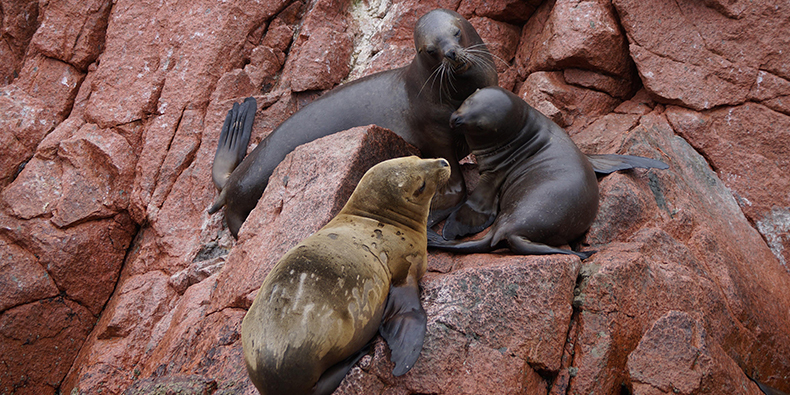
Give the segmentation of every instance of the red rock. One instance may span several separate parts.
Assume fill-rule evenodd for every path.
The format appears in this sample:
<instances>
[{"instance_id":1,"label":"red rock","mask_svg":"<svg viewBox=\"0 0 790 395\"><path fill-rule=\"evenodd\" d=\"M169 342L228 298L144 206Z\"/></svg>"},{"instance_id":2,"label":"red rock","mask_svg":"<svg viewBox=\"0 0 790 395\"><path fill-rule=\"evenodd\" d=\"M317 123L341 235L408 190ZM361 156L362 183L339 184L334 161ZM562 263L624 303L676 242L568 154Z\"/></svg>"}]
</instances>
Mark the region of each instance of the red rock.
<instances>
[{"instance_id":1,"label":"red rock","mask_svg":"<svg viewBox=\"0 0 790 395\"><path fill-rule=\"evenodd\" d=\"M4 86L12 82L18 75L23 63L26 50L38 26L39 3L34 0L25 1L2 1L2 23L0 27L0 35L2 39L0 43L0 58L4 60L0 64L0 86Z\"/></svg>"},{"instance_id":2,"label":"red rock","mask_svg":"<svg viewBox=\"0 0 790 395\"><path fill-rule=\"evenodd\" d=\"M31 96L40 99L46 107L56 109L54 122L58 123L66 118L84 78L85 74L69 64L39 55L27 60L18 78L14 83Z\"/></svg>"},{"instance_id":3,"label":"red rock","mask_svg":"<svg viewBox=\"0 0 790 395\"><path fill-rule=\"evenodd\" d=\"M64 227L89 220L110 217L126 209L131 187L133 165L136 159L131 153L131 148L123 137L109 130L102 130L91 124L87 124L79 129L71 138L60 142L58 154L62 159L62 197L54 209L52 222L59 227Z\"/></svg>"},{"instance_id":4,"label":"red rock","mask_svg":"<svg viewBox=\"0 0 790 395\"><path fill-rule=\"evenodd\" d=\"M42 218L21 221L0 215L0 233L11 241L38 257L40 263L52 278L60 291L89 310L96 315L100 313L105 303L114 289L126 250L130 243L134 228L125 212L110 218L78 224L64 230L56 227L50 222Z\"/></svg>"},{"instance_id":5,"label":"red rock","mask_svg":"<svg viewBox=\"0 0 790 395\"><path fill-rule=\"evenodd\" d=\"M532 66L533 51L535 50L536 46L540 44L539 39L550 16L552 10L555 4L555 0L548 0L541 4L523 27L519 44L514 62L521 80L526 79L532 72L537 71Z\"/></svg>"},{"instance_id":6,"label":"red rock","mask_svg":"<svg viewBox=\"0 0 790 395\"><path fill-rule=\"evenodd\" d=\"M340 82L350 71L349 63L352 50L352 34L348 31L348 22L346 13L342 10L347 2L340 0L319 0L305 16L303 24L293 45L293 54L285 64L282 77L294 92L329 89Z\"/></svg>"},{"instance_id":7,"label":"red rock","mask_svg":"<svg viewBox=\"0 0 790 395\"><path fill-rule=\"evenodd\" d=\"M104 0L81 1L71 0L55 0L47 3L44 9L43 20L32 39L32 43L36 50L48 57L54 58L70 64L83 71L99 57L104 44L104 37L112 4L112 1Z\"/></svg>"},{"instance_id":8,"label":"red rock","mask_svg":"<svg viewBox=\"0 0 790 395\"><path fill-rule=\"evenodd\" d=\"M533 49L529 62L529 70L555 70L559 68L578 68L600 72L611 75L624 76L630 68L626 41L608 1L557 0L553 7L542 31Z\"/></svg>"},{"instance_id":9,"label":"red rock","mask_svg":"<svg viewBox=\"0 0 790 395\"><path fill-rule=\"evenodd\" d=\"M508 0L497 2L491 2L476 0L462 0L458 8L458 12L466 18L470 19L474 16L493 18L492 19L514 23L523 23L529 19L541 2L537 0L522 1L516 0Z\"/></svg>"},{"instance_id":10,"label":"red rock","mask_svg":"<svg viewBox=\"0 0 790 395\"><path fill-rule=\"evenodd\" d=\"M618 78L612 77L587 70L577 69L566 69L563 74L565 81L569 84L604 92L613 97L624 99L632 94L632 81L628 78Z\"/></svg>"},{"instance_id":11,"label":"red rock","mask_svg":"<svg viewBox=\"0 0 790 395\"><path fill-rule=\"evenodd\" d=\"M455 9L472 19L486 41L503 44L492 49L512 66L497 61L501 82L561 122L585 152L636 154L666 161L671 169L621 172L602 179L600 213L582 243L599 252L580 266L572 258L431 254L423 294L430 322L426 346L415 369L403 377L392 378L388 347L380 340L346 378L338 393L377 394L442 393L608 393L653 391L665 377L637 378L641 357L663 362L692 350L684 340L665 352L655 341L678 326L668 325L670 316L697 333L698 364L688 369L673 364L661 373L699 374L698 393L733 392L748 376L789 393L788 270L779 260L788 250L784 142L790 74L786 9L775 1L757 4L719 0L667 2L615 0L617 31L627 33L629 58L623 58L622 36L592 29L580 10L597 10L595 18L609 27L609 2L546 1L528 18L519 12L536 4L458 0L374 2L318 1L213 2L193 0L170 3L115 1L102 32L102 2L93 7L54 0L2 5L3 13L0 80L19 72L18 81L0 90L0 232L0 253L20 257L17 265L0 267L0 279L30 279L11 293L0 284L2 333L38 333L41 340L26 344L0 335L2 354L13 344L12 374L43 378L3 392L119 393L166 385L225 393L256 394L244 368L238 332L244 309L249 304L266 269L259 255L276 260L279 253L327 220L343 199L340 184L354 187L339 168L363 168L349 152L358 143L336 143L284 163L269 200L265 197L238 245L222 225L222 216L205 213L217 194L209 176L220 127L231 102L255 94L259 104L250 149L292 113L322 92L282 90L301 76L282 72L283 64L314 66L307 52L325 61L305 82L329 85L409 63L414 55L412 28L418 17L436 7ZM321 30L349 36L349 43L326 48L332 37ZM386 140L373 157L386 157L393 140ZM62 316L86 319L62 329ZM502 293L515 283L517 300ZM50 328L69 340L47 338ZM654 103L676 103L698 112ZM45 23L28 46L39 20ZM355 69L341 76L343 63ZM573 313L567 306L574 291Z\"/></svg>"},{"instance_id":12,"label":"red rock","mask_svg":"<svg viewBox=\"0 0 790 395\"><path fill-rule=\"evenodd\" d=\"M603 190L599 217L588 235L587 242L600 251L584 263L580 295L575 302L579 309L579 332L573 364L579 370L570 381L570 390L581 393L617 391L621 384L631 385L624 372L627 354L636 348L645 330L663 315L672 310L699 314L712 343L717 343L729 359L737 361L740 369L748 374L758 373L780 385L785 385L781 378L790 368L790 362L787 358L790 341L783 333L790 324L782 310L787 309L786 288L790 277L743 215L730 192L694 149L683 140L676 137L668 121L655 112L641 118L639 125L624 136L618 136L629 153L647 156L651 146L660 147L662 159L671 165L667 171L636 171L632 176L614 175ZM743 378L728 368L722 369L730 373L720 375L711 385L720 387ZM618 234L622 229L642 228L631 236ZM634 176L634 180L621 186L616 185ZM770 305L763 305L763 300L773 300ZM599 242L609 244L599 249ZM629 218L636 212L641 214L635 218ZM729 363L717 362L726 367Z\"/></svg>"},{"instance_id":13,"label":"red rock","mask_svg":"<svg viewBox=\"0 0 790 395\"><path fill-rule=\"evenodd\" d=\"M78 304L60 297L43 300L15 307L0 313L0 350L2 350L4 369L0 370L0 390L4 393L22 393L55 394L74 357L79 350L85 337L89 333L95 319L91 313Z\"/></svg>"},{"instance_id":14,"label":"red rock","mask_svg":"<svg viewBox=\"0 0 790 395\"><path fill-rule=\"evenodd\" d=\"M787 24L782 22L787 12L775 2L768 2L736 11L715 1L711 9L703 2L687 1L677 2L614 0L614 4L631 44L630 50L646 88L666 102L678 103L696 110L707 109L722 105L732 105L744 102L757 79L758 69L785 78L790 76L785 48L788 44ZM659 23L655 23L654 15L663 15ZM729 16L738 14L734 20ZM693 14L693 22L688 18Z\"/></svg>"},{"instance_id":15,"label":"red rock","mask_svg":"<svg viewBox=\"0 0 790 395\"><path fill-rule=\"evenodd\" d=\"M717 394L724 393L757 395L762 393L755 383L748 379L735 362L727 356L719 346L708 339L703 322L684 312L676 311L669 311L655 322L642 338L637 347L629 356L627 365L632 382L634 394Z\"/></svg>"},{"instance_id":16,"label":"red rock","mask_svg":"<svg viewBox=\"0 0 790 395\"><path fill-rule=\"evenodd\" d=\"M11 85L0 90L0 110L4 115L0 120L0 141L4 148L4 155L0 156L0 187L4 187L12 181L20 169L20 165L32 157L36 147L47 134L54 129L58 121L55 113L60 110L48 108L45 103L23 91L15 85Z\"/></svg>"},{"instance_id":17,"label":"red rock","mask_svg":"<svg viewBox=\"0 0 790 395\"><path fill-rule=\"evenodd\" d=\"M529 104L561 126L567 128L572 126L569 132L580 129L589 119L603 115L610 112L619 104L618 100L602 92L581 88L566 84L561 72L536 72L531 74L518 89L519 96Z\"/></svg>"},{"instance_id":18,"label":"red rock","mask_svg":"<svg viewBox=\"0 0 790 395\"><path fill-rule=\"evenodd\" d=\"M58 291L52 279L40 264L34 255L15 245L0 238L0 312L7 310L14 307L39 300L57 296Z\"/></svg>"},{"instance_id":19,"label":"red rock","mask_svg":"<svg viewBox=\"0 0 790 395\"><path fill-rule=\"evenodd\" d=\"M741 106L724 108L701 113L677 107L668 107L667 116L674 128L708 159L726 186L731 189L743 212L764 236L775 254L785 267L790 260L790 196L776 192L790 189L790 117L773 111L759 104L748 103Z\"/></svg>"}]
</instances>

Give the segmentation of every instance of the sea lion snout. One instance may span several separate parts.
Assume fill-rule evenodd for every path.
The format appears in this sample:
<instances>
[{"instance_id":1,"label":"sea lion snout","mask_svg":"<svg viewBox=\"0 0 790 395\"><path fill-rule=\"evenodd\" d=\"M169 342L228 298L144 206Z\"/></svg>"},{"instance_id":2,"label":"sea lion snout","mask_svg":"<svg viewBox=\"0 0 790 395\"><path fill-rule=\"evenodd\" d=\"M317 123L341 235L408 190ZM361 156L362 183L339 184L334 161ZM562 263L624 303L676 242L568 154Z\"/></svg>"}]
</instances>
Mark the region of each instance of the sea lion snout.
<instances>
[{"instance_id":1,"label":"sea lion snout","mask_svg":"<svg viewBox=\"0 0 790 395\"><path fill-rule=\"evenodd\" d=\"M457 128L463 125L464 123L464 119L462 115L458 114L458 112L454 112L451 116L450 119L450 127L453 128Z\"/></svg>"}]
</instances>

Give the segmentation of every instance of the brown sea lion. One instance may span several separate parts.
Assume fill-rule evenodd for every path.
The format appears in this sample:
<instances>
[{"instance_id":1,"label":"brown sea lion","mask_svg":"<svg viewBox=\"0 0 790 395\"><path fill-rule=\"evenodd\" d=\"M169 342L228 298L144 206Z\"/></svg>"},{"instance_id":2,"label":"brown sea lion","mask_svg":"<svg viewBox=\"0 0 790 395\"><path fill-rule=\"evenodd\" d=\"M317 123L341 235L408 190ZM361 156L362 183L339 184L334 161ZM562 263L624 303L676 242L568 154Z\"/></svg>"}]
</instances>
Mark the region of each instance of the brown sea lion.
<instances>
[{"instance_id":1,"label":"brown sea lion","mask_svg":"<svg viewBox=\"0 0 790 395\"><path fill-rule=\"evenodd\" d=\"M371 168L364 176L340 213L321 229L287 252L266 277L253 303L242 322L242 341L245 361L251 380L262 394L329 394L337 387L347 372L366 351L365 347L379 330L390 347L395 368L392 374L403 375L413 366L422 348L427 320L419 299L419 281L425 272L427 263L426 229L431 197L450 178L450 165L445 159L421 159L414 156L385 161Z\"/></svg>"},{"instance_id":2,"label":"brown sea lion","mask_svg":"<svg viewBox=\"0 0 790 395\"><path fill-rule=\"evenodd\" d=\"M451 208L461 203L466 193L458 162L468 151L462 139L453 135L448 124L449 117L475 89L497 84L497 75L491 56L476 31L468 21L453 11L438 9L430 12L420 18L415 26L414 39L417 53L409 66L378 73L337 87L294 114L268 136L236 167L232 159L237 157L236 152L216 154L214 164L214 174L230 174L225 180L214 181L221 192L209 212L214 213L224 205L227 222L232 234L237 235L240 227L261 196L275 167L297 146L352 127L374 124L390 129L420 150L424 157L441 157L448 160L452 168L452 175L448 184L437 193L433 206L437 216L446 216Z\"/></svg>"},{"instance_id":3,"label":"brown sea lion","mask_svg":"<svg viewBox=\"0 0 790 395\"><path fill-rule=\"evenodd\" d=\"M463 134L479 165L480 181L468 198L447 220L440 236L434 232L429 233L429 246L451 251L467 253L492 251L505 245L516 254L575 254L584 260L594 252L580 252L554 247L566 244L582 235L592 224L598 209L598 188L596 171L603 173L635 167L667 168L667 164L647 158L619 155L597 155L592 159L581 152L562 128L512 93L498 87L483 88L471 95L451 117L450 123L458 132ZM458 242L451 239L456 237L479 232L491 224L493 229L480 240ZM592 160L600 169L593 169Z\"/></svg>"}]
</instances>

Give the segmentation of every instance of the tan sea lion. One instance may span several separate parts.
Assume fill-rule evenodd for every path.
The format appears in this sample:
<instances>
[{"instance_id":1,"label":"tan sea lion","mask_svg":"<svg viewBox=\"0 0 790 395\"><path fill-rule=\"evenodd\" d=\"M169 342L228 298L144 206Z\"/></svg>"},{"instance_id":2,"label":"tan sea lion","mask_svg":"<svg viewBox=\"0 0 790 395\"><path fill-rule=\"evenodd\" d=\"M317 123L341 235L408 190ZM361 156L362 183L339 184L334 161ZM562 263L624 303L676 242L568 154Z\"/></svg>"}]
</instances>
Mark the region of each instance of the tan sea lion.
<instances>
[{"instance_id":1,"label":"tan sea lion","mask_svg":"<svg viewBox=\"0 0 790 395\"><path fill-rule=\"evenodd\" d=\"M462 138L453 135L448 124L449 117L475 89L497 84L497 75L492 58L478 34L469 22L453 11L438 9L430 12L420 18L415 26L414 39L417 53L409 66L374 74L337 87L295 113L269 135L236 167L238 152L243 156L247 146L220 146L215 157L213 174L225 175L225 179L213 180L221 192L209 212L214 213L224 205L228 227L233 235L237 235L240 227L261 196L275 167L297 146L352 127L374 124L390 129L420 150L424 157L441 157L448 160L452 169L451 179L437 194L434 200L432 217L446 217L450 209L461 203L466 193L458 162L468 151ZM242 134L244 129L240 127L231 130Z\"/></svg>"},{"instance_id":2,"label":"tan sea lion","mask_svg":"<svg viewBox=\"0 0 790 395\"><path fill-rule=\"evenodd\" d=\"M379 331L390 347L395 368L392 374L403 375L413 366L422 348L427 320L419 299L419 281L425 272L427 263L426 227L431 197L450 177L449 163L443 159L420 159L413 156L385 161L371 168L364 176L340 213L321 229L287 252L266 277L242 324L242 340L245 361L251 380L262 394L329 394L339 385L346 373L366 351L365 347Z\"/></svg>"},{"instance_id":3,"label":"tan sea lion","mask_svg":"<svg viewBox=\"0 0 790 395\"><path fill-rule=\"evenodd\" d=\"M667 165L659 161L642 157L622 155L595 155L591 157L582 153L563 129L514 94L498 87L483 88L471 95L451 117L450 122L456 131L463 134L478 163L480 176L479 183L463 204L449 216L442 231L443 238L434 232L429 233L429 246L444 250L464 253L487 252L506 246L513 252L519 254L574 254L585 260L593 251L580 252L554 247L566 244L582 235L592 224L598 209L598 186L596 172L604 173L637 167L666 169ZM457 242L455 237L479 232L491 225L493 229L480 240Z\"/></svg>"}]
</instances>

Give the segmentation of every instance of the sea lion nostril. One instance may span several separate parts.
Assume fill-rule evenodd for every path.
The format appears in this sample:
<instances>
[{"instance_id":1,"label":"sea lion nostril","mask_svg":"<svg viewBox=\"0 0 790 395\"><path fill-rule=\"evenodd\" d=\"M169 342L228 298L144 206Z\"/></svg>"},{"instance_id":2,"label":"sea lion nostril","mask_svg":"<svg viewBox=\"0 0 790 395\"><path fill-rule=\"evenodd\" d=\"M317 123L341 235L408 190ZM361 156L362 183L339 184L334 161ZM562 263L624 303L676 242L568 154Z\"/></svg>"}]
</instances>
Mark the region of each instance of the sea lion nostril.
<instances>
[{"instance_id":1,"label":"sea lion nostril","mask_svg":"<svg viewBox=\"0 0 790 395\"><path fill-rule=\"evenodd\" d=\"M451 128L455 128L461 126L464 122L463 117L455 113L453 113L450 118L450 126Z\"/></svg>"}]
</instances>

